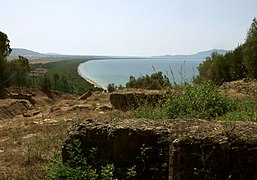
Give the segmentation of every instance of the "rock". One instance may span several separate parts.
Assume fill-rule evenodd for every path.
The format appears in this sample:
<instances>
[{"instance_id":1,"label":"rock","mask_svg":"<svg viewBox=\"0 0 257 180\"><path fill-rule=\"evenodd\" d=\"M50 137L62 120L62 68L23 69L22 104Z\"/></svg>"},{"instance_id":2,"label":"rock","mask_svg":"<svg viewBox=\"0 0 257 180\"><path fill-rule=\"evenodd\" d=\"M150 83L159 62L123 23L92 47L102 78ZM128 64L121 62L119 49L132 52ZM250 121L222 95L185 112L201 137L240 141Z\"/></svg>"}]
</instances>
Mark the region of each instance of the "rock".
<instances>
[{"instance_id":1,"label":"rock","mask_svg":"<svg viewBox=\"0 0 257 180\"><path fill-rule=\"evenodd\" d=\"M124 179L128 168L135 166L137 174L136 179L197 179L214 177L218 179L257 179L257 174L256 170L257 164L257 123L245 122L238 122L227 124L224 122L217 122L201 120L166 120L161 122L139 119L127 119L118 121L114 123L112 120L99 121L91 119L87 119L82 123L70 128L68 135L63 147L62 152L63 161L65 162L70 158L66 146L71 144L76 140L80 140L83 155L90 158L90 150L96 147L95 165L100 167L106 164L114 164L117 169L115 176L119 179Z\"/></svg>"},{"instance_id":2,"label":"rock","mask_svg":"<svg viewBox=\"0 0 257 180\"><path fill-rule=\"evenodd\" d=\"M5 100L1 100L0 105L0 119L12 118L19 115L25 114L30 110L32 109L31 104L26 100L12 100L9 99Z\"/></svg>"},{"instance_id":3,"label":"rock","mask_svg":"<svg viewBox=\"0 0 257 180\"><path fill-rule=\"evenodd\" d=\"M32 117L37 115L41 113L41 111L39 110L32 110L28 111L24 113L23 112L23 117Z\"/></svg>"},{"instance_id":4,"label":"rock","mask_svg":"<svg viewBox=\"0 0 257 180\"><path fill-rule=\"evenodd\" d=\"M15 93L11 93L10 95L9 93L9 98L16 99L21 99L22 100L23 99L28 101L33 105L37 104L36 103L36 102L33 98L33 94L29 94Z\"/></svg>"},{"instance_id":5,"label":"rock","mask_svg":"<svg viewBox=\"0 0 257 180\"><path fill-rule=\"evenodd\" d=\"M70 108L69 111L86 111L90 110L91 107L88 105L84 105L78 104L80 105L75 105Z\"/></svg>"},{"instance_id":6,"label":"rock","mask_svg":"<svg viewBox=\"0 0 257 180\"><path fill-rule=\"evenodd\" d=\"M85 100L92 95L92 92L90 91L88 91L86 92L77 99L79 100Z\"/></svg>"},{"instance_id":7,"label":"rock","mask_svg":"<svg viewBox=\"0 0 257 180\"><path fill-rule=\"evenodd\" d=\"M146 91L144 92L115 92L110 95L110 101L112 105L115 109L123 110L125 111L130 109L134 109L140 106L141 105L154 105L158 103L159 101L163 100L164 96L159 92L153 91Z\"/></svg>"},{"instance_id":8,"label":"rock","mask_svg":"<svg viewBox=\"0 0 257 180\"><path fill-rule=\"evenodd\" d=\"M62 153L63 161L67 161L69 158L69 154L66 149L67 145L71 143L76 139L80 139L83 153L86 157L90 157L90 151L93 147L97 149L96 153L96 166L99 167L109 163L113 163L117 165L121 174L126 174L127 170L136 164L138 172L143 172L139 179L153 179L150 177L164 177L164 172L167 174L168 167L163 172L161 169L161 164L166 162L164 161L168 159L167 154L160 155L159 150L163 147L167 148L166 152L168 152L167 146L164 145L166 141L161 141L164 134L154 132L154 125L152 130L147 130L151 123L141 121L142 126L140 127L135 126L134 128L130 127L131 123L131 120L124 121L121 123L117 122L117 125L114 125L110 122L105 123L103 122L97 122L91 119L87 119L82 123L72 128L69 132L69 136L64 145ZM156 169L151 171L152 166L155 165ZM164 129L162 130L165 132L168 130ZM142 156L142 151L145 153ZM145 159L145 163L141 163L144 161Z\"/></svg>"},{"instance_id":9,"label":"rock","mask_svg":"<svg viewBox=\"0 0 257 180\"><path fill-rule=\"evenodd\" d=\"M106 111L114 109L111 107L113 106L108 105L101 105L99 106L94 110L99 111Z\"/></svg>"}]
</instances>

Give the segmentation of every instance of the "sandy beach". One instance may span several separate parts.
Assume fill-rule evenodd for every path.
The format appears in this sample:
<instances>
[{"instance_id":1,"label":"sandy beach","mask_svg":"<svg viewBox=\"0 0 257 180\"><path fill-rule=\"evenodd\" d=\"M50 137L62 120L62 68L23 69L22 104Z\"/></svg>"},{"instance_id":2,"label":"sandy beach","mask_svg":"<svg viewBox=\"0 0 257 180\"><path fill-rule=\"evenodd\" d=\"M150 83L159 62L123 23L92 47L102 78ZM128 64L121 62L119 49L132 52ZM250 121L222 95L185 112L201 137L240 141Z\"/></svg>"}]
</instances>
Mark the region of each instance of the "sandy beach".
<instances>
[{"instance_id":1,"label":"sandy beach","mask_svg":"<svg viewBox=\"0 0 257 180\"><path fill-rule=\"evenodd\" d=\"M80 76L95 87L95 88L99 88L106 89L106 87L100 85L94 81L84 76L83 75L80 71L80 68L81 64L84 64L83 63L79 64L79 66L77 67L77 71Z\"/></svg>"}]
</instances>

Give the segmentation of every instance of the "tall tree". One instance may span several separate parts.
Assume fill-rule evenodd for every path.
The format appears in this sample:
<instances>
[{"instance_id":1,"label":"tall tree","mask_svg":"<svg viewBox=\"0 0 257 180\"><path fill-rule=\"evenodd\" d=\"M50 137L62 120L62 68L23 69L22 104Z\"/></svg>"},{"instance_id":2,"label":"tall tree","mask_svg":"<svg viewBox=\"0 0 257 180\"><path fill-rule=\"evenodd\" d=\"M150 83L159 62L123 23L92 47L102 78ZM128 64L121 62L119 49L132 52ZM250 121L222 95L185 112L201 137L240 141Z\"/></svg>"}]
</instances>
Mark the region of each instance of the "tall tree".
<instances>
[{"instance_id":1,"label":"tall tree","mask_svg":"<svg viewBox=\"0 0 257 180\"><path fill-rule=\"evenodd\" d=\"M225 58L226 58L229 64L229 71L230 81L237 80L241 79L246 77L246 69L243 63L243 52L242 54L243 49L243 45L239 45L238 47L233 50L235 51L228 52L225 54Z\"/></svg>"},{"instance_id":2,"label":"tall tree","mask_svg":"<svg viewBox=\"0 0 257 180\"><path fill-rule=\"evenodd\" d=\"M23 85L26 84L25 79L26 74L30 71L30 68L28 59L24 57L20 56L19 55L18 59L13 60L10 62L11 66L11 70L15 73L16 73L16 79L19 87L20 87L22 83Z\"/></svg>"},{"instance_id":3,"label":"tall tree","mask_svg":"<svg viewBox=\"0 0 257 180\"><path fill-rule=\"evenodd\" d=\"M10 42L7 35L4 33L0 31L0 97L1 99L4 95L4 75L5 67L7 63L6 57L11 53Z\"/></svg>"},{"instance_id":4,"label":"tall tree","mask_svg":"<svg viewBox=\"0 0 257 180\"><path fill-rule=\"evenodd\" d=\"M248 76L252 78L257 78L257 22L256 18L254 18L252 23L247 34L247 36L243 49L243 64L245 65L247 72Z\"/></svg>"}]
</instances>

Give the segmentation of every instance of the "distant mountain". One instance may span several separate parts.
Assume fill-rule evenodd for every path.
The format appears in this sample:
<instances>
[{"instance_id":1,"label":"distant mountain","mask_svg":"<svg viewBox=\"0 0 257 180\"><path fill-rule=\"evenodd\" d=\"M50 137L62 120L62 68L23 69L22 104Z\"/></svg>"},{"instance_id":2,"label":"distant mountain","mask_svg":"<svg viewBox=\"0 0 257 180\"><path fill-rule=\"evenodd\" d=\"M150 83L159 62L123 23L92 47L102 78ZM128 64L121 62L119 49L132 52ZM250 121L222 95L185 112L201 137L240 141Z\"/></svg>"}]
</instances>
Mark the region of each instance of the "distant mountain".
<instances>
[{"instance_id":1,"label":"distant mountain","mask_svg":"<svg viewBox=\"0 0 257 180\"><path fill-rule=\"evenodd\" d=\"M220 54L224 54L228 51L227 50L221 49L214 49L212 50L199 52L195 54L187 55L171 55L157 56L153 56L153 58L166 58L183 59L185 60L190 59L205 59L206 57L210 57L213 52L216 52ZM52 57L57 56L55 57L65 56L60 54L54 53L46 53L46 54L33 51L27 49L17 48L12 48L12 51L10 55L12 57L22 56L43 57Z\"/></svg>"},{"instance_id":2,"label":"distant mountain","mask_svg":"<svg viewBox=\"0 0 257 180\"><path fill-rule=\"evenodd\" d=\"M60 56L62 54L54 53L47 53L44 55L55 56Z\"/></svg>"},{"instance_id":3,"label":"distant mountain","mask_svg":"<svg viewBox=\"0 0 257 180\"><path fill-rule=\"evenodd\" d=\"M29 50L20 48L12 48L12 52L11 52L10 56L15 56L15 57L20 55L21 56L44 56L44 54L41 54L41 53Z\"/></svg>"},{"instance_id":4,"label":"distant mountain","mask_svg":"<svg viewBox=\"0 0 257 180\"><path fill-rule=\"evenodd\" d=\"M195 54L187 55L170 55L158 56L154 56L154 58L167 58L182 59L205 59L206 57L210 57L213 52L216 52L220 54L224 54L229 51L222 49L214 49L212 50L199 52Z\"/></svg>"}]
</instances>

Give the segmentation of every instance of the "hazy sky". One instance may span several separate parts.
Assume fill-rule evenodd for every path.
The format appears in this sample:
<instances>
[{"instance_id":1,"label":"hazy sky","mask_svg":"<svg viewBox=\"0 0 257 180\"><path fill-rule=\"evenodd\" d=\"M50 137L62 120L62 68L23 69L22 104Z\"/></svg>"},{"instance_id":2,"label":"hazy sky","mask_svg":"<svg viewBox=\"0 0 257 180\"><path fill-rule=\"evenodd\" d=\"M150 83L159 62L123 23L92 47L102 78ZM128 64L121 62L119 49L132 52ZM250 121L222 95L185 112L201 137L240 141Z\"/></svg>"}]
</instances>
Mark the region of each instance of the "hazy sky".
<instances>
[{"instance_id":1,"label":"hazy sky","mask_svg":"<svg viewBox=\"0 0 257 180\"><path fill-rule=\"evenodd\" d=\"M243 43L253 18L257 16L257 0L0 0L0 30L8 35L11 42L11 47L27 48L28 49L45 53L50 52L65 54L98 55L136 55L145 56L171 54L190 54L205 50L209 50L215 48L219 48L231 50L235 48L238 44Z\"/></svg>"}]
</instances>

